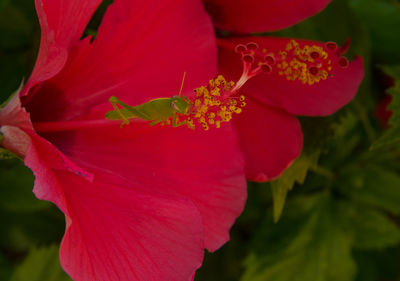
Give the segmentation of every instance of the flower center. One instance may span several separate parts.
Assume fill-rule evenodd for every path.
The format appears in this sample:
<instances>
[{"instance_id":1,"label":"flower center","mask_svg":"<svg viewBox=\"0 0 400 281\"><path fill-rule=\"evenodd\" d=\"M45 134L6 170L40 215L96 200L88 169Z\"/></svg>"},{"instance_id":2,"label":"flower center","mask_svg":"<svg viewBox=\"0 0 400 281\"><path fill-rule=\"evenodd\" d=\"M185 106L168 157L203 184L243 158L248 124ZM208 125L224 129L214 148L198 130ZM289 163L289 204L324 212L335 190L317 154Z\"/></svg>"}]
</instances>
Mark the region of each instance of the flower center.
<instances>
[{"instance_id":1,"label":"flower center","mask_svg":"<svg viewBox=\"0 0 400 281\"><path fill-rule=\"evenodd\" d=\"M210 80L208 85L200 87L195 89L195 95L191 100L191 106L189 115L183 117L189 128L195 128L197 123L201 124L204 130L209 130L210 126L221 127L221 123L231 121L234 114L241 114L242 108L246 106L245 95L238 95L240 88L251 78L262 72L271 73L272 69L270 63L266 60L260 63L255 67L253 65L255 61L254 56L254 51L259 47L254 43L250 43L245 46L240 44L236 48L236 52L241 54L241 59L243 63L243 73L236 83L232 81L227 82L221 74L216 78Z\"/></svg>"},{"instance_id":2,"label":"flower center","mask_svg":"<svg viewBox=\"0 0 400 281\"><path fill-rule=\"evenodd\" d=\"M237 91L238 89L233 81L227 82L223 76L219 75L217 78L210 80L208 85L200 87L195 89L195 95L191 100L192 106L191 104L190 112L186 120L187 123L190 128L195 128L195 124L197 123L201 124L204 130L208 130L210 126L214 125L216 128L220 128L222 122L229 122L232 118L233 114L237 114L241 113L242 109L246 104L244 95L237 96L233 96L236 88Z\"/></svg>"}]
</instances>

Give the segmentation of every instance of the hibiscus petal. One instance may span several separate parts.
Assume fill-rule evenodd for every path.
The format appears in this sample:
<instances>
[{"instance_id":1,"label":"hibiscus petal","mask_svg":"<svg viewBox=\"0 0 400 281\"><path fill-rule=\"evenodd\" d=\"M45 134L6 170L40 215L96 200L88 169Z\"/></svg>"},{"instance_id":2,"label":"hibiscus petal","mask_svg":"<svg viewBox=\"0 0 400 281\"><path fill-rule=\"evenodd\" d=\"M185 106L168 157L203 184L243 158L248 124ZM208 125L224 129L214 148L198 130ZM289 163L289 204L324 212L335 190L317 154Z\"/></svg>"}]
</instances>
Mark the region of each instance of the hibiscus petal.
<instances>
[{"instance_id":1,"label":"hibiscus petal","mask_svg":"<svg viewBox=\"0 0 400 281\"><path fill-rule=\"evenodd\" d=\"M79 281L176 280L190 280L196 269L201 265L204 246L204 233L201 216L191 201L169 195L164 195L150 191L151 187L136 181L121 184L116 174L96 174L93 181L88 181L77 169L80 169L48 142L31 132L32 141L25 158L25 162L32 170L36 176L34 191L39 198L54 202L66 214L67 228L61 247L61 261L64 268L74 280Z\"/></svg>"},{"instance_id":2,"label":"hibiscus petal","mask_svg":"<svg viewBox=\"0 0 400 281\"><path fill-rule=\"evenodd\" d=\"M69 49L78 41L82 34L93 13L101 2L101 0L90 0L86 1L76 0L36 0L35 3L38 16L41 27L41 42L38 57L32 74L28 82L21 95L27 95L30 89L36 84L51 78L61 70L67 60Z\"/></svg>"},{"instance_id":3,"label":"hibiscus petal","mask_svg":"<svg viewBox=\"0 0 400 281\"><path fill-rule=\"evenodd\" d=\"M276 30L288 27L306 18L311 16L320 11L331 1L329 0L309 0L303 1L281 0L204 0L206 8L212 16L215 26L221 29L238 32L259 32Z\"/></svg>"},{"instance_id":4,"label":"hibiscus petal","mask_svg":"<svg viewBox=\"0 0 400 281\"><path fill-rule=\"evenodd\" d=\"M240 146L245 156L246 164L246 175L249 180L258 182L262 182L276 178L298 157L301 151L303 140L300 124L296 117L285 112L247 99L247 104L242 113L234 118L234 124L239 134L239 138Z\"/></svg>"},{"instance_id":5,"label":"hibiscus petal","mask_svg":"<svg viewBox=\"0 0 400 281\"><path fill-rule=\"evenodd\" d=\"M58 76L44 84L33 100L29 103L28 107L34 121L63 120L68 120L85 113L94 105L107 101L110 96L114 95L128 103L134 105L147 101L153 98L166 97L178 94L181 84L183 73L187 72L183 93L192 92L195 87L200 85L214 75L216 70L216 57L217 53L214 33L210 18L204 10L200 1L174 0L141 1L117 0L109 6L99 30L97 37L91 45L89 41L82 41L71 56L66 66Z\"/></svg>"},{"instance_id":6,"label":"hibiscus petal","mask_svg":"<svg viewBox=\"0 0 400 281\"><path fill-rule=\"evenodd\" d=\"M129 186L120 186L107 182L99 176L93 183L88 183L73 174L58 172L56 177L63 185L70 215L67 219L67 228L60 251L61 263L66 272L76 281L108 281L175 280L190 281L195 270L201 266L203 255L203 240L204 236L201 218L195 206L189 202L144 191L141 186L137 191L135 182Z\"/></svg>"},{"instance_id":7,"label":"hibiscus petal","mask_svg":"<svg viewBox=\"0 0 400 281\"><path fill-rule=\"evenodd\" d=\"M193 201L200 211L205 225L205 244L208 249L215 250L229 239L229 229L242 211L246 200L246 187L243 159L238 149L237 139L229 124L220 129L214 129L206 132L202 130L191 130L183 127L177 128L157 126L152 128L146 123L133 122L132 124L120 129L118 124L112 127L96 128L46 134L46 138L50 139L68 156L83 167L103 173L109 173L120 176L121 183L128 182L133 182L145 185L147 189L159 193L174 194L188 198Z\"/></svg>"},{"instance_id":8,"label":"hibiscus petal","mask_svg":"<svg viewBox=\"0 0 400 281\"><path fill-rule=\"evenodd\" d=\"M51 201L55 204L67 215L67 209L63 190L59 185L54 171L67 171L82 177L89 182L93 180L93 174L92 174L81 168L69 159L46 140L41 137L31 130L23 130L30 137L30 143L26 152L24 160L26 166L32 170L35 176L35 182L33 191L39 199Z\"/></svg>"},{"instance_id":9,"label":"hibiscus petal","mask_svg":"<svg viewBox=\"0 0 400 281\"><path fill-rule=\"evenodd\" d=\"M268 74L261 74L249 80L243 88L248 95L254 99L264 104L284 109L293 114L317 116L330 115L349 102L355 95L362 80L364 75L363 66L363 60L359 57L344 67L340 66L343 60L346 64L348 61L341 56L342 49L338 48L332 50L328 50L324 43L312 41L300 40L296 40L302 49L305 45L322 47L330 54L327 60L331 60L332 69L326 80L322 80L312 85L304 84L298 80L293 81L287 79L285 75L279 75L279 70L275 64L272 68L272 73ZM259 54L264 48L266 54L271 52L276 54L280 51L284 51L291 39L264 37L250 37L248 38L234 38L219 41L220 49L220 71L230 79L237 79L240 75L242 69L240 55L236 54L234 50L236 45L250 42L256 42L259 46Z\"/></svg>"}]
</instances>

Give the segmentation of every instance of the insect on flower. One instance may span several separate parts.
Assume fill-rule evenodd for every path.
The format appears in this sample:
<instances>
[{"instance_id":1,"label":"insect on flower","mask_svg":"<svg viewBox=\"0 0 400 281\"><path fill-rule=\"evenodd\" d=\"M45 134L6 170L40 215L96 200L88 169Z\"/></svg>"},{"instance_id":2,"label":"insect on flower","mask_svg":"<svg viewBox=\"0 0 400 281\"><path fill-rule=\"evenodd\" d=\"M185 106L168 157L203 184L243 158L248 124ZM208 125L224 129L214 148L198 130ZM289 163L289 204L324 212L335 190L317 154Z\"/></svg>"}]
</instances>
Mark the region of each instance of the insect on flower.
<instances>
[{"instance_id":1,"label":"insect on flower","mask_svg":"<svg viewBox=\"0 0 400 281\"><path fill-rule=\"evenodd\" d=\"M186 125L193 130L196 126L196 123L202 125L203 129L208 130L210 125L215 125L216 128L220 128L222 122L230 122L234 113L238 114L242 112L241 108L246 105L244 95L236 96L237 92L246 82L246 81L262 72L271 72L272 68L267 61L258 64L256 68L252 68L254 60L251 54L242 51L240 44L237 51L241 53L243 65L243 72L241 77L236 83L232 81L227 82L221 74L217 78L209 80L209 85L194 89L195 95L191 97L182 96L182 91L186 73L184 73L179 94L168 98L157 98L136 106L131 106L113 96L108 99L115 109L106 113L106 118L113 120L123 120L121 127L125 124L130 124L129 119L141 119L147 121L151 121L150 127L159 123L162 125L171 125L175 127ZM249 46L257 47L255 43L248 43Z\"/></svg>"},{"instance_id":2,"label":"insect on flower","mask_svg":"<svg viewBox=\"0 0 400 281\"><path fill-rule=\"evenodd\" d=\"M314 45L306 45L302 48L295 40L291 40L284 49L277 52L268 52L264 49L260 50L257 43L238 44L235 49L236 53L240 54L243 65L243 71L236 83L232 81L227 82L222 75L210 80L209 85L194 89L195 95L188 97L182 95L182 91L185 75L183 77L179 94L168 98L157 98L136 106L131 106L123 102L113 95L109 100L115 109L106 113L106 118L113 120L123 120L121 126L130 123L129 119L141 119L147 121L151 121L150 126L157 124L168 125L175 127L186 125L193 130L197 124L202 126L205 131L212 125L219 129L222 122L229 122L235 114L240 114L246 105L245 95L238 95L239 90L251 78L263 72L269 74L276 72L290 81L297 81L310 86L332 77L331 71L333 66L329 53L334 51L336 45L332 48L328 42L325 48ZM345 68L350 63L344 56L339 61L339 66Z\"/></svg>"},{"instance_id":3,"label":"insect on flower","mask_svg":"<svg viewBox=\"0 0 400 281\"><path fill-rule=\"evenodd\" d=\"M119 100L117 97L113 96L109 99L115 110L107 113L106 118L113 120L123 120L121 127L125 124L129 124L129 118L139 118L145 120L152 121L149 126L152 126L161 122L168 121L172 117L172 126L177 127L186 124L186 120L181 122L178 121L177 114L178 113L186 115L189 111L191 104L190 100L186 97L181 95L186 74L184 73L179 94L170 98L161 98L155 99L137 106L130 106ZM122 106L122 110L118 108L117 104Z\"/></svg>"}]
</instances>

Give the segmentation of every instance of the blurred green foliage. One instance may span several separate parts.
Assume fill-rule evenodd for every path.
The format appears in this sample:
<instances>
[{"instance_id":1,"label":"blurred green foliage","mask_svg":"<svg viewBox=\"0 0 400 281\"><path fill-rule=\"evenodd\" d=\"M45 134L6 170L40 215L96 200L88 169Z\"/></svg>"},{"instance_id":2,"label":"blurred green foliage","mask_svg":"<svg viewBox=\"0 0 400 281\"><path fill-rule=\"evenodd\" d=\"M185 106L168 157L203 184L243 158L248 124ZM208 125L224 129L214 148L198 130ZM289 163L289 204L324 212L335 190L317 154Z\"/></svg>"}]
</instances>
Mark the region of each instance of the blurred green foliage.
<instances>
[{"instance_id":1,"label":"blurred green foliage","mask_svg":"<svg viewBox=\"0 0 400 281\"><path fill-rule=\"evenodd\" d=\"M60 266L58 256L59 248L55 245L44 248L32 248L27 256L23 262L14 272L11 277L10 281L26 281L29 275L29 281L66 281L71 280L63 271Z\"/></svg>"},{"instance_id":2,"label":"blurred green foliage","mask_svg":"<svg viewBox=\"0 0 400 281\"><path fill-rule=\"evenodd\" d=\"M197 273L196 280L248 281L395 281L400 279L400 72L400 6L397 0L334 0L324 11L296 26L264 36L279 36L338 42L342 44L351 37L349 56L360 55L364 58L366 75L357 97L347 106L332 116L324 118L301 118L305 141L302 156L276 181L265 184L249 183L249 196L246 209L231 231L231 241L215 253L206 255L203 267ZM64 232L65 224L63 215L50 203L37 200L31 192L34 178L29 169L24 166L20 159L0 159L0 281L64 281L69 279L60 269L58 258L58 245ZM38 48L40 32L35 13L33 0L0 0L0 102L6 99L19 85L23 77L28 77L33 66ZM393 97L389 107L393 114L388 128L381 127L376 115L377 106L387 93ZM105 1L88 26L85 34L94 34L109 1ZM388 76L394 81L393 85L387 85Z\"/></svg>"},{"instance_id":3,"label":"blurred green foliage","mask_svg":"<svg viewBox=\"0 0 400 281\"><path fill-rule=\"evenodd\" d=\"M372 145L372 149L376 149L393 145L398 147L400 140L400 113L398 109L400 106L400 65L394 66L388 66L382 67L383 71L388 75L394 79L394 86L387 90L387 93L391 95L392 102L387 108L392 111L393 115L389 121L391 128L384 132L376 142Z\"/></svg>"}]
</instances>

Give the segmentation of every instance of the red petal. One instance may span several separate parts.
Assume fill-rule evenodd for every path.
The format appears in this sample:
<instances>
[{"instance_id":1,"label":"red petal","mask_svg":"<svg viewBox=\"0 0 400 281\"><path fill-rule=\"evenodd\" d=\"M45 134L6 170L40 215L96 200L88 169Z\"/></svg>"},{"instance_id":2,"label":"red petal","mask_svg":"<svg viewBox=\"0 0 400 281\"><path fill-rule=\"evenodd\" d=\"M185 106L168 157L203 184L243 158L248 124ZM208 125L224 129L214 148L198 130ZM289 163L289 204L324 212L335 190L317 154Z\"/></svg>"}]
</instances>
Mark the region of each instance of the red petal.
<instances>
[{"instance_id":1,"label":"red petal","mask_svg":"<svg viewBox=\"0 0 400 281\"><path fill-rule=\"evenodd\" d=\"M195 206L190 202L146 191L144 187L135 182L126 186L118 185L103 179L98 175L93 183L88 183L78 176L68 173L57 172L57 178L62 184L68 206L67 228L60 251L61 263L66 272L76 281L110 281L175 280L190 281L195 270L201 266L203 255L203 241L204 237L201 218Z\"/></svg>"},{"instance_id":2,"label":"red petal","mask_svg":"<svg viewBox=\"0 0 400 281\"><path fill-rule=\"evenodd\" d=\"M273 66L273 70L271 74L261 74L247 82L243 89L251 97L255 100L274 107L282 108L293 114L300 115L328 115L333 113L349 102L355 95L362 80L364 75L363 66L363 60L358 57L345 68L339 65L343 57L340 56L341 49L330 51L329 58L332 62L332 67L331 75L326 79L312 85L304 84L298 80L294 81L287 80L286 77L278 74L279 70L276 66ZM220 71L230 79L238 79L242 70L240 56L233 51L237 44L241 44L249 42L256 42L260 48L259 50L266 49L266 53L272 52L277 54L279 50L285 50L287 43L292 39L287 39L264 37L251 37L247 38L234 38L220 41ZM296 40L300 46L313 45L324 47L326 45L320 42L301 40Z\"/></svg>"},{"instance_id":3,"label":"red petal","mask_svg":"<svg viewBox=\"0 0 400 281\"><path fill-rule=\"evenodd\" d=\"M88 182L93 181L93 174L90 173L79 167L58 150L50 143L46 140L39 136L34 132L29 130L25 130L25 134L29 135L31 142L29 146L24 159L25 165L31 169L35 176L35 183L33 192L39 199L51 201L55 204L67 215L67 205L65 201L64 192L60 186L54 171L67 171L80 176Z\"/></svg>"},{"instance_id":4,"label":"red petal","mask_svg":"<svg viewBox=\"0 0 400 281\"><path fill-rule=\"evenodd\" d=\"M33 86L38 83L49 79L58 73L64 65L67 59L70 48L77 43L92 15L102 0L87 0L83 4L81 0L36 0L35 2L42 33L39 54L32 74L26 86L21 94L26 95Z\"/></svg>"},{"instance_id":5,"label":"red petal","mask_svg":"<svg viewBox=\"0 0 400 281\"><path fill-rule=\"evenodd\" d=\"M296 117L280 110L269 107L247 99L247 104L242 113L234 118L234 123L239 135L240 146L245 156L246 164L246 174L248 179L252 181L261 182L267 181L278 177L299 155L301 151L303 140L300 124Z\"/></svg>"},{"instance_id":6,"label":"red petal","mask_svg":"<svg viewBox=\"0 0 400 281\"><path fill-rule=\"evenodd\" d=\"M203 9L201 1L171 0L160 0L155 2L144 0L137 1L125 0L119 0L110 5L105 15L96 38L92 45L88 40L81 42L70 58L66 66L60 74L43 85L33 100L29 104L29 110L34 121L67 120L86 113L93 106L107 101L110 96L115 95L130 104L135 105L147 101L152 98L167 97L179 93L183 73L187 72L183 94L202 84L215 74L216 68L216 48L214 32L210 19Z\"/></svg>"},{"instance_id":7,"label":"red petal","mask_svg":"<svg viewBox=\"0 0 400 281\"><path fill-rule=\"evenodd\" d=\"M205 243L208 249L215 250L229 239L229 229L242 211L246 198L246 185L244 173L244 162L238 148L237 140L229 124L223 128L206 131L167 127L151 127L146 123L133 122L132 124L120 129L118 125L101 128L85 129L68 133L63 131L53 135L47 135L64 153L82 166L104 173L118 174L122 181L139 183L148 189L158 193L173 194L188 198L199 208L204 221L206 238Z\"/></svg>"},{"instance_id":8,"label":"red petal","mask_svg":"<svg viewBox=\"0 0 400 281\"><path fill-rule=\"evenodd\" d=\"M281 29L293 25L302 20L309 17L322 10L331 0L309 0L303 1L281 0L204 0L206 8L212 16L215 26L221 29L239 32L261 32Z\"/></svg>"},{"instance_id":9,"label":"red petal","mask_svg":"<svg viewBox=\"0 0 400 281\"><path fill-rule=\"evenodd\" d=\"M191 280L195 270L201 265L204 246L204 233L202 219L198 210L190 200L179 198L171 194L152 193L152 186L137 180L129 182L121 181L121 177L118 173L111 174L102 172L95 175L95 180L91 181L84 177L85 172L60 153L55 147L32 132L28 132L32 141L25 158L26 165L32 169L36 177L34 192L39 198L54 202L66 215L67 229L61 247L61 262L64 268L75 281L90 281L95 280L106 281L155 280ZM153 173L149 168L146 173Z\"/></svg>"}]
</instances>

